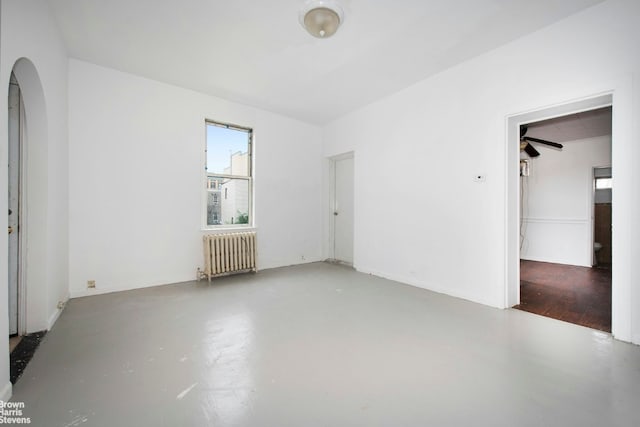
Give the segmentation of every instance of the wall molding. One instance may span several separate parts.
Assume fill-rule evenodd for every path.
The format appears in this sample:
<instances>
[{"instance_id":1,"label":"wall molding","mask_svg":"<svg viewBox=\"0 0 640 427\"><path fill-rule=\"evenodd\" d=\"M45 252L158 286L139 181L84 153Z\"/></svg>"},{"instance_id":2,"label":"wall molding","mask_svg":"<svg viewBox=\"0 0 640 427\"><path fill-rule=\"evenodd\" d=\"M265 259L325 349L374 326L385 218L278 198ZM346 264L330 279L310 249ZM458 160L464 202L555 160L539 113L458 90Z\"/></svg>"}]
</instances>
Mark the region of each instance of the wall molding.
<instances>
[{"instance_id":1,"label":"wall molding","mask_svg":"<svg viewBox=\"0 0 640 427\"><path fill-rule=\"evenodd\" d=\"M374 268L370 268L366 266L358 265L353 267L357 272L370 275L402 284L403 285L415 287L449 297L456 298L470 302L480 304L499 309L505 309L510 308L505 305L486 297L478 295L472 295L467 292L452 291L449 287L439 285L433 282L420 280L402 275L384 273Z\"/></svg>"},{"instance_id":2,"label":"wall molding","mask_svg":"<svg viewBox=\"0 0 640 427\"><path fill-rule=\"evenodd\" d=\"M56 308L55 312L49 317L47 327L47 331L50 331L66 307L66 305L68 302L70 298L70 294L68 291L63 300L64 306L60 309L61 308Z\"/></svg>"},{"instance_id":3,"label":"wall molding","mask_svg":"<svg viewBox=\"0 0 640 427\"><path fill-rule=\"evenodd\" d=\"M532 223L547 224L580 225L589 224L591 219L573 218L553 218L531 217L526 217L521 220L526 223Z\"/></svg>"}]
</instances>

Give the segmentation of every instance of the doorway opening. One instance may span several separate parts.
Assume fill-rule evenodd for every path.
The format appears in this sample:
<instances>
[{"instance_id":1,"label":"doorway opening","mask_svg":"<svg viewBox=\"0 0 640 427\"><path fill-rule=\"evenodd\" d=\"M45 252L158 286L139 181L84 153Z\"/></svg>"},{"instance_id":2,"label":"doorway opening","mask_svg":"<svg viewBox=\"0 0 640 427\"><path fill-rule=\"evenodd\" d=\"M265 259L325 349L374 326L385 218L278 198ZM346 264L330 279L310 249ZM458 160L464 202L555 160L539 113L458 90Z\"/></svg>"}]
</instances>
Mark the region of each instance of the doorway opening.
<instances>
[{"instance_id":1,"label":"doorway opening","mask_svg":"<svg viewBox=\"0 0 640 427\"><path fill-rule=\"evenodd\" d=\"M593 233L594 241L593 266L604 269L611 269L612 265L612 201L613 179L611 167L594 167L593 172L593 182L594 200L593 207L594 211L593 216L593 223L594 229Z\"/></svg>"},{"instance_id":2,"label":"doorway opening","mask_svg":"<svg viewBox=\"0 0 640 427\"><path fill-rule=\"evenodd\" d=\"M64 303L59 300L56 311L51 310L50 293L48 287L50 270L48 237L58 227L49 224L48 205L51 185L49 177L48 128L47 111L43 86L35 65L27 58L22 57L15 62L7 86L7 136L5 149L8 155L7 183L5 189L8 202L8 226L11 233L7 235L7 284L4 290L8 296L4 314L11 324L5 332L22 337L9 356L10 380L16 381L25 365L31 357L43 331L47 331L59 315Z\"/></svg>"},{"instance_id":3,"label":"doorway opening","mask_svg":"<svg viewBox=\"0 0 640 427\"><path fill-rule=\"evenodd\" d=\"M520 185L520 225L519 242L520 264L520 301L514 308L611 333L612 272L611 245L612 169L611 164L612 107L606 106L576 113L521 124Z\"/></svg>"},{"instance_id":4,"label":"doorway opening","mask_svg":"<svg viewBox=\"0 0 640 427\"><path fill-rule=\"evenodd\" d=\"M331 158L331 228L330 261L350 266L353 266L354 258L354 156L352 152L341 155Z\"/></svg>"},{"instance_id":5,"label":"doorway opening","mask_svg":"<svg viewBox=\"0 0 640 427\"><path fill-rule=\"evenodd\" d=\"M9 325L10 351L13 351L20 341L22 336L26 333L25 317L26 313L24 281L22 272L23 248L22 206L23 200L22 193L23 171L22 152L25 121L24 106L20 86L13 72L11 75L8 93L8 255Z\"/></svg>"}]
</instances>

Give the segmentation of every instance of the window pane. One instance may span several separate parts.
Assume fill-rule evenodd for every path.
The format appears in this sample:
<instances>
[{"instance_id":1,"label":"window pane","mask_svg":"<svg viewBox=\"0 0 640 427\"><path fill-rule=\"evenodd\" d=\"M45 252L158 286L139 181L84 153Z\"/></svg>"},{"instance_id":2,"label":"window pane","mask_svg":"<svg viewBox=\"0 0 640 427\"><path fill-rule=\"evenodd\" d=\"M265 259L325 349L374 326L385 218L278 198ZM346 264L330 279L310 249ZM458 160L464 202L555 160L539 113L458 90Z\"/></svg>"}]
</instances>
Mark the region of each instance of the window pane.
<instances>
[{"instance_id":1,"label":"window pane","mask_svg":"<svg viewBox=\"0 0 640 427\"><path fill-rule=\"evenodd\" d=\"M249 224L249 185L250 183L248 179L231 179L208 175L207 186L207 225L216 225Z\"/></svg>"},{"instance_id":2,"label":"window pane","mask_svg":"<svg viewBox=\"0 0 640 427\"><path fill-rule=\"evenodd\" d=\"M596 189L611 189L612 187L612 178L597 178L596 181Z\"/></svg>"},{"instance_id":3,"label":"window pane","mask_svg":"<svg viewBox=\"0 0 640 427\"><path fill-rule=\"evenodd\" d=\"M245 176L249 176L249 148L250 132L246 130L215 125L211 123L207 123L207 156L206 161L207 172L211 174L219 174Z\"/></svg>"}]
</instances>

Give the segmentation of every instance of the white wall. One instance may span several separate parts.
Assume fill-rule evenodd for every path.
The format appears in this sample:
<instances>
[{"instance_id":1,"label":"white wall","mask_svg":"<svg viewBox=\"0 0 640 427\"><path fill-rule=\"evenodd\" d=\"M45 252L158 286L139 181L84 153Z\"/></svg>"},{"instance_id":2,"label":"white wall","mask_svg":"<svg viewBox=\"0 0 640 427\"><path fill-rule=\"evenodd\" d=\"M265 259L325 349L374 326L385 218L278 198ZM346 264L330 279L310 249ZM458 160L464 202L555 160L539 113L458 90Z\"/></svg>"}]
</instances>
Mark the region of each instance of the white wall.
<instances>
[{"instance_id":1,"label":"white wall","mask_svg":"<svg viewBox=\"0 0 640 427\"><path fill-rule=\"evenodd\" d=\"M196 279L196 267L203 267L202 240L205 210L204 171L205 119L251 127L255 137L255 216L258 239L258 269L320 260L322 244L321 227L321 132L320 128L261 110L76 60L70 60L69 69L70 220L70 287L73 296L192 280ZM86 291L86 280L96 280L97 291Z\"/></svg>"},{"instance_id":2,"label":"white wall","mask_svg":"<svg viewBox=\"0 0 640 427\"><path fill-rule=\"evenodd\" d=\"M565 143L562 151L540 148L541 155L530 161L530 176L521 178L524 182L523 201L523 231L524 237L521 250L521 259L591 267L593 255L593 167L611 165L611 137L607 136L574 141Z\"/></svg>"},{"instance_id":3,"label":"white wall","mask_svg":"<svg viewBox=\"0 0 640 427\"><path fill-rule=\"evenodd\" d=\"M27 171L27 205L26 236L27 326L28 332L51 328L58 315L57 303L68 298L67 249L68 245L67 174L67 55L56 26L51 17L47 2L42 0L3 0L0 5L0 88L6 94L13 65L18 63L16 73L24 95L27 130L25 152ZM8 346L7 339L0 339L0 399L5 400L10 392ZM7 283L4 279L0 296L0 330L7 330ZM7 278L7 245L6 234L0 234L0 277ZM7 174L0 174L0 211L7 212ZM0 163L7 165L7 132L0 132ZM7 129L7 102L0 102L0 129ZM2 216L0 226L6 227L6 216Z\"/></svg>"},{"instance_id":4,"label":"white wall","mask_svg":"<svg viewBox=\"0 0 640 427\"><path fill-rule=\"evenodd\" d=\"M640 91L632 82L640 70L639 28L640 2L611 0L526 37L455 67L335 121L325 127L324 157L354 150L357 161L355 172L355 267L360 270L498 307L505 307L507 280L507 207L517 201L507 198L506 138L507 117L611 91L614 97L613 167L616 172L614 255L614 334L620 339L640 342L640 275L632 270L632 258L640 256L640 197L631 189L640 187L640 175L634 174L631 159L638 159L638 120ZM395 202L380 209L379 194L393 196ZM485 182L473 182L475 174L485 174Z\"/></svg>"}]
</instances>

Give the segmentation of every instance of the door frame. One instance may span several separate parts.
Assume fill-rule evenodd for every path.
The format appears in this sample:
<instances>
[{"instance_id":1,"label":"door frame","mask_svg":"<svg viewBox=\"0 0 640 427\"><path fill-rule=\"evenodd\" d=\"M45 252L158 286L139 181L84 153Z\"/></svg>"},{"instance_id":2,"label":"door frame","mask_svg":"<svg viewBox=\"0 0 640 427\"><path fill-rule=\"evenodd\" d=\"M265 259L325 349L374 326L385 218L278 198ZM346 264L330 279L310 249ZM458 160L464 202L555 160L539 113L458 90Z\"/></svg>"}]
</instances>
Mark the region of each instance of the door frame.
<instances>
[{"instance_id":1,"label":"door frame","mask_svg":"<svg viewBox=\"0 0 640 427\"><path fill-rule=\"evenodd\" d=\"M14 64L12 70L20 87L23 110L21 146L21 232L20 274L21 298L19 312L20 333L29 333L49 329L60 313L60 309L48 310L51 305L48 287L50 281L48 269L50 259L49 236L52 231L52 225L48 223L48 200L50 196L48 138L49 127L43 86L38 71L33 63L27 58L21 57ZM0 141L6 154L8 147L7 134ZM4 195L6 204L8 185L5 180ZM8 92L10 79L8 75L5 84ZM5 116L3 120L7 120L8 114L5 109ZM4 262L7 267L8 256ZM4 245L9 248L6 239ZM4 290L8 293L7 284ZM8 311L5 315L8 322Z\"/></svg>"},{"instance_id":2,"label":"door frame","mask_svg":"<svg viewBox=\"0 0 640 427\"><path fill-rule=\"evenodd\" d=\"M19 166L20 170L19 187L19 194L18 243L19 247L18 258L18 335L22 336L27 334L27 284L26 275L27 270L26 266L27 254L26 246L28 229L27 224L27 206L26 202L27 190L26 182L28 174L25 143L26 121L26 115L24 105L21 94L20 109L20 124L19 147Z\"/></svg>"},{"instance_id":3,"label":"door frame","mask_svg":"<svg viewBox=\"0 0 640 427\"><path fill-rule=\"evenodd\" d=\"M27 306L26 283L26 270L25 266L26 252L25 238L27 229L26 224L25 202L26 190L25 181L27 177L27 163L25 160L26 152L25 147L26 117L22 91L18 81L13 74L9 85L16 85L18 89L19 106L18 127L18 136L17 147L18 153L17 166L19 171L18 186L17 190L18 194L17 223L18 225L16 230L18 250L17 257L17 303L16 307L17 313L17 336L27 335ZM8 142L9 146L13 143L10 139ZM11 315L10 308L9 309L9 315Z\"/></svg>"},{"instance_id":4,"label":"door frame","mask_svg":"<svg viewBox=\"0 0 640 427\"><path fill-rule=\"evenodd\" d=\"M328 232L328 261L333 262L342 263L335 256L335 217L334 213L336 209L336 162L347 159L352 159L354 162L354 172L355 170L355 151L350 151L341 154L329 157L329 200L328 213L329 217ZM355 243L354 245L354 265L355 263ZM355 203L354 205L354 212L355 210ZM355 237L355 228L354 231L353 229Z\"/></svg>"},{"instance_id":5,"label":"door frame","mask_svg":"<svg viewBox=\"0 0 640 427\"><path fill-rule=\"evenodd\" d=\"M528 123L587 111L614 105L613 91L609 91L590 97L554 106L512 115L506 117L507 134L506 143L506 205L505 238L506 256L505 263L506 267L505 300L505 307L510 308L520 303L520 263L519 226L521 219L520 206L519 175L519 167L520 151L518 142L520 125ZM613 120L612 128L612 168L616 157L613 153L617 148L614 142L616 135L616 121ZM614 325L616 303L612 302L612 331L615 335ZM616 296L616 286L618 286L615 274L612 281L612 293ZM615 217L611 220L615 223Z\"/></svg>"},{"instance_id":6,"label":"door frame","mask_svg":"<svg viewBox=\"0 0 640 427\"><path fill-rule=\"evenodd\" d=\"M590 187L591 189L591 207L590 205L591 213L590 229L591 241L591 248L590 246L592 262L592 267L597 266L597 261L595 252L594 248L595 240L595 216L596 180L596 169L609 169L610 171L611 177L613 177L613 169L611 164L605 166L592 166ZM613 208L613 196L611 200L612 210Z\"/></svg>"}]
</instances>

